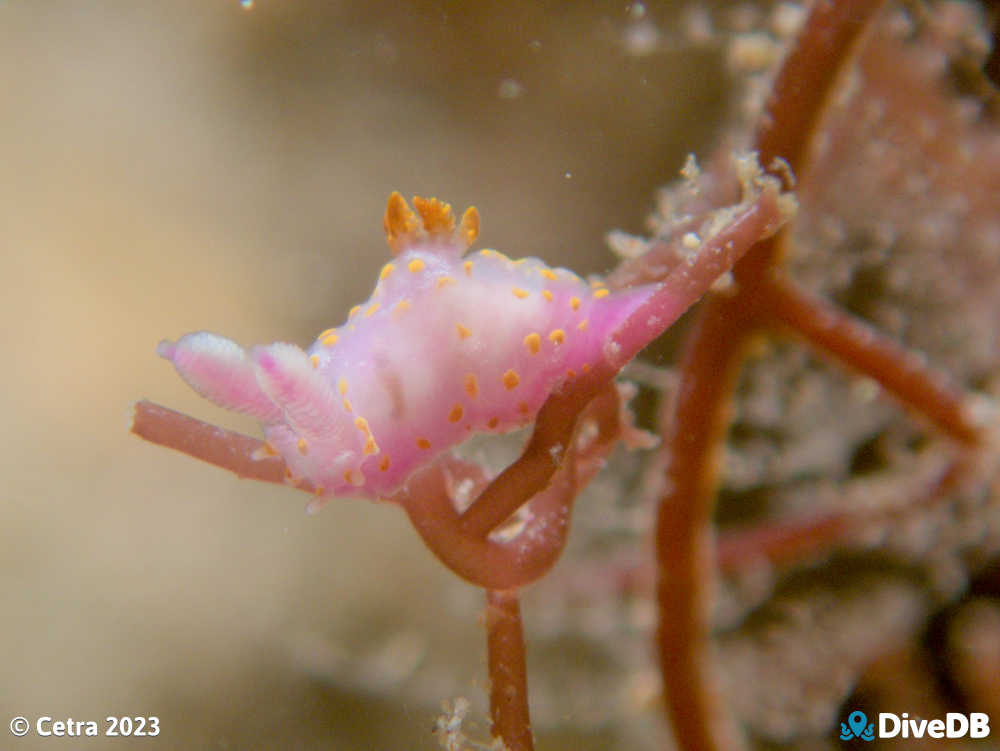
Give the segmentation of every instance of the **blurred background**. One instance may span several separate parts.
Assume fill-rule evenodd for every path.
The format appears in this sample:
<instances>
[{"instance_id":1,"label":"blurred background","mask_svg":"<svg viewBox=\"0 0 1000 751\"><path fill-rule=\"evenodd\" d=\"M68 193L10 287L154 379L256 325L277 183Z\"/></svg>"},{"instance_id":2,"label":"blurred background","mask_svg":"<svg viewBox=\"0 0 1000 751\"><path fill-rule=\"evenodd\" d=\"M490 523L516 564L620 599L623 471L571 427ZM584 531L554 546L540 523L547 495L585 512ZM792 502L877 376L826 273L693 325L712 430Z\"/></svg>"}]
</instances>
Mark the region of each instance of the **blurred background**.
<instances>
[{"instance_id":1,"label":"blurred background","mask_svg":"<svg viewBox=\"0 0 1000 751\"><path fill-rule=\"evenodd\" d=\"M169 2L0 1L0 289L3 423L0 427L0 715L101 720L108 715L157 715L162 729L158 739L118 739L115 747L436 749L431 730L441 700L467 695L483 738L485 661L480 594L454 580L428 555L398 509L356 501L335 502L308 518L300 493L250 483L129 436L130 403L142 397L250 433L256 429L198 399L154 352L158 340L198 329L214 330L247 345L285 339L304 345L367 296L388 253L380 226L385 200L392 189L479 207L483 222L481 244L592 274L614 264L602 236L614 227L641 233L657 187L676 175L688 152L706 153L725 112L726 76L722 50L680 42L696 18L672 3L392 2L185 0ZM610 747L620 740L611 730L587 730L586 708L538 724L547 746ZM56 748L59 740L5 735L1 746L17 749ZM107 740L62 739L67 748L102 748ZM653 705L645 722L661 722Z\"/></svg>"}]
</instances>

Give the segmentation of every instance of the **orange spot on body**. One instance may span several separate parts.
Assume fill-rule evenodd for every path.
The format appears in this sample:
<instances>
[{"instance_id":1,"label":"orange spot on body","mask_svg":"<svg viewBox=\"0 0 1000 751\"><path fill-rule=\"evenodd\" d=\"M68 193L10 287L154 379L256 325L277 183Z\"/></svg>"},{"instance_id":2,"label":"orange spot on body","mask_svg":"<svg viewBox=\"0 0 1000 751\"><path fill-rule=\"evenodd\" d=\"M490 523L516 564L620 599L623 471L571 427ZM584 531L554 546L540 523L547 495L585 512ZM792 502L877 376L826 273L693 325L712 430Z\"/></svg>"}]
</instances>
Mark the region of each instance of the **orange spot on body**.
<instances>
[{"instance_id":1,"label":"orange spot on body","mask_svg":"<svg viewBox=\"0 0 1000 751\"><path fill-rule=\"evenodd\" d=\"M348 389L348 385L347 381L345 377L341 377L338 381L338 386L337 384L338 391L342 396L345 395Z\"/></svg>"},{"instance_id":2,"label":"orange spot on body","mask_svg":"<svg viewBox=\"0 0 1000 751\"><path fill-rule=\"evenodd\" d=\"M473 261L466 261L463 263L463 267L467 276L471 276L471 274L473 267Z\"/></svg>"},{"instance_id":3,"label":"orange spot on body","mask_svg":"<svg viewBox=\"0 0 1000 751\"><path fill-rule=\"evenodd\" d=\"M394 271L395 267L393 263L387 263L382 269L379 276L380 280L384 280Z\"/></svg>"},{"instance_id":4,"label":"orange spot on body","mask_svg":"<svg viewBox=\"0 0 1000 751\"><path fill-rule=\"evenodd\" d=\"M529 296L529 292L521 288L516 288L516 287L512 289L513 295L519 299L524 299Z\"/></svg>"},{"instance_id":5,"label":"orange spot on body","mask_svg":"<svg viewBox=\"0 0 1000 751\"><path fill-rule=\"evenodd\" d=\"M424 262L420 259L414 259L409 262L407 269L412 273L417 273L421 271L425 268Z\"/></svg>"},{"instance_id":6,"label":"orange spot on body","mask_svg":"<svg viewBox=\"0 0 1000 751\"><path fill-rule=\"evenodd\" d=\"M380 307L380 303L374 303L364 313L365 317L370 317L376 312L377 312Z\"/></svg>"},{"instance_id":7,"label":"orange spot on body","mask_svg":"<svg viewBox=\"0 0 1000 751\"><path fill-rule=\"evenodd\" d=\"M584 319L577 324L577 328L581 331L585 331L588 325L588 319Z\"/></svg>"},{"instance_id":8,"label":"orange spot on body","mask_svg":"<svg viewBox=\"0 0 1000 751\"><path fill-rule=\"evenodd\" d=\"M570 298L570 306L573 311L577 311L580 307L581 301L579 297L574 296Z\"/></svg>"},{"instance_id":9,"label":"orange spot on body","mask_svg":"<svg viewBox=\"0 0 1000 751\"><path fill-rule=\"evenodd\" d=\"M457 283L455 279L449 276L443 276L437 279L436 288L440 289L451 284L455 284Z\"/></svg>"},{"instance_id":10,"label":"orange spot on body","mask_svg":"<svg viewBox=\"0 0 1000 751\"><path fill-rule=\"evenodd\" d=\"M609 295L610 293L608 289L603 288L595 291L593 296L597 299L600 299Z\"/></svg>"},{"instance_id":11,"label":"orange spot on body","mask_svg":"<svg viewBox=\"0 0 1000 751\"><path fill-rule=\"evenodd\" d=\"M379 463L379 470L384 472L388 470L390 465L389 455L384 455Z\"/></svg>"},{"instance_id":12,"label":"orange spot on body","mask_svg":"<svg viewBox=\"0 0 1000 751\"><path fill-rule=\"evenodd\" d=\"M483 249L480 253L482 257L487 258L495 258L499 260L508 261L510 260L507 256L500 252L493 249Z\"/></svg>"},{"instance_id":13,"label":"orange spot on body","mask_svg":"<svg viewBox=\"0 0 1000 751\"><path fill-rule=\"evenodd\" d=\"M456 324L456 328L459 338L463 340L471 336L471 331L467 328L461 324Z\"/></svg>"},{"instance_id":14,"label":"orange spot on body","mask_svg":"<svg viewBox=\"0 0 1000 751\"><path fill-rule=\"evenodd\" d=\"M548 336L549 340L558 345L563 343L565 339L565 332L561 329L554 329Z\"/></svg>"},{"instance_id":15,"label":"orange spot on body","mask_svg":"<svg viewBox=\"0 0 1000 751\"><path fill-rule=\"evenodd\" d=\"M477 377L474 373L469 373L464 376L464 390L470 397L475 398L479 393Z\"/></svg>"},{"instance_id":16,"label":"orange spot on body","mask_svg":"<svg viewBox=\"0 0 1000 751\"><path fill-rule=\"evenodd\" d=\"M451 409L448 416L448 421L454 423L459 421L462 419L464 412L462 405L456 403Z\"/></svg>"},{"instance_id":17,"label":"orange spot on body","mask_svg":"<svg viewBox=\"0 0 1000 751\"><path fill-rule=\"evenodd\" d=\"M393 312L397 313L401 313L407 311L412 307L410 301L406 299L401 299L393 308Z\"/></svg>"},{"instance_id":18,"label":"orange spot on body","mask_svg":"<svg viewBox=\"0 0 1000 751\"><path fill-rule=\"evenodd\" d=\"M297 443L297 448L300 454L304 456L308 454L308 445L306 439L300 438Z\"/></svg>"},{"instance_id":19,"label":"orange spot on body","mask_svg":"<svg viewBox=\"0 0 1000 751\"><path fill-rule=\"evenodd\" d=\"M557 276L551 269L543 268L539 269L539 273L545 278L553 281L557 280Z\"/></svg>"},{"instance_id":20,"label":"orange spot on body","mask_svg":"<svg viewBox=\"0 0 1000 751\"><path fill-rule=\"evenodd\" d=\"M361 310L361 306L359 305L354 305L349 311L349 315L348 313L349 318L353 317L354 316Z\"/></svg>"},{"instance_id":21,"label":"orange spot on body","mask_svg":"<svg viewBox=\"0 0 1000 751\"><path fill-rule=\"evenodd\" d=\"M430 450L431 446L430 442L425 438L416 438L416 444L419 449L424 450Z\"/></svg>"},{"instance_id":22,"label":"orange spot on body","mask_svg":"<svg viewBox=\"0 0 1000 751\"><path fill-rule=\"evenodd\" d=\"M331 347L336 344L339 338L336 333L330 333L320 339L322 344L327 347Z\"/></svg>"},{"instance_id":23,"label":"orange spot on body","mask_svg":"<svg viewBox=\"0 0 1000 751\"><path fill-rule=\"evenodd\" d=\"M541 291L543 296L546 301L552 301L554 297L552 291L545 289Z\"/></svg>"},{"instance_id":24,"label":"orange spot on body","mask_svg":"<svg viewBox=\"0 0 1000 751\"><path fill-rule=\"evenodd\" d=\"M310 356L310 360L313 368L318 368L319 364L319 356L315 354Z\"/></svg>"},{"instance_id":25,"label":"orange spot on body","mask_svg":"<svg viewBox=\"0 0 1000 751\"><path fill-rule=\"evenodd\" d=\"M502 382L506 389L511 390L517 387L520 381L518 373L514 369L509 369L502 375Z\"/></svg>"},{"instance_id":26,"label":"orange spot on body","mask_svg":"<svg viewBox=\"0 0 1000 751\"><path fill-rule=\"evenodd\" d=\"M523 342L532 355L536 354L540 351L541 343L540 335L534 332L529 334L524 338Z\"/></svg>"},{"instance_id":27,"label":"orange spot on body","mask_svg":"<svg viewBox=\"0 0 1000 751\"><path fill-rule=\"evenodd\" d=\"M495 417L491 417L487 424L490 429L496 429L499 423L499 418Z\"/></svg>"}]
</instances>

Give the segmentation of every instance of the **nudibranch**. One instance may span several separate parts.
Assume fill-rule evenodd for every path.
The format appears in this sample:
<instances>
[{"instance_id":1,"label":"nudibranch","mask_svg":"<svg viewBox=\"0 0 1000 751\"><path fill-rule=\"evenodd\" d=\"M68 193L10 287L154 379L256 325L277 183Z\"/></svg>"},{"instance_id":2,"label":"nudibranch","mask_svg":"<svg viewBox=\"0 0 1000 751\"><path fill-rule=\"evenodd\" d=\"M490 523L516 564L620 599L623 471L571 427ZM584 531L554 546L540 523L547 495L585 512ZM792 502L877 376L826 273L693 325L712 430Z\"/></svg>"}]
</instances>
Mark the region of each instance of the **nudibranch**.
<instances>
[{"instance_id":1,"label":"nudibranch","mask_svg":"<svg viewBox=\"0 0 1000 751\"><path fill-rule=\"evenodd\" d=\"M414 198L415 214L399 193L391 194L383 222L393 258L383 266L371 298L351 310L344 325L322 331L308 350L282 342L245 350L231 340L209 332L196 332L159 344L158 351L197 393L225 408L258 418L264 426L268 450L282 455L292 482L308 478L319 496L344 495L385 498L403 486L410 475L475 432L503 433L531 422L552 390L564 381L585 373L602 359L611 334L651 294L651 286L613 293L601 283L589 283L567 269L551 268L535 258L512 260L492 249L465 254L478 235L479 217L475 207L466 210L457 226L450 206L435 199Z\"/></svg>"}]
</instances>

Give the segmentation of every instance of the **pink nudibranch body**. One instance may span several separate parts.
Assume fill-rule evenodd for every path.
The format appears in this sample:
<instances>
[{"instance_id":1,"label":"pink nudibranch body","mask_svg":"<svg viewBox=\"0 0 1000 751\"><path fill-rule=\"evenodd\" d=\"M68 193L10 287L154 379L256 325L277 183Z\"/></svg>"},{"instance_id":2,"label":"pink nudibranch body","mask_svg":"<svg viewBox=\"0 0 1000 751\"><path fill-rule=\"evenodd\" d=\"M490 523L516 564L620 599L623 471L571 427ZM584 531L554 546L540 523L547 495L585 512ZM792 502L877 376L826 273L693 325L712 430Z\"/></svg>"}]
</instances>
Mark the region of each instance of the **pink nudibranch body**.
<instances>
[{"instance_id":1,"label":"pink nudibranch body","mask_svg":"<svg viewBox=\"0 0 1000 751\"><path fill-rule=\"evenodd\" d=\"M307 351L287 342L256 347L247 352L229 339L207 332L188 333L175 343L164 341L157 350L198 393L223 407L253 416L262 421L269 446L283 457L292 477L309 479L320 495L351 495L377 498L393 494L416 471L442 452L478 432L503 433L531 422L555 386L584 372L602 360L611 334L653 292L651 285L613 294L601 284L589 284L568 270L550 268L535 258L514 261L491 249L463 255L478 233L478 213L468 208L457 229L449 206L434 199L413 199L420 221L397 192L390 197L385 219L386 234L396 257L382 268L375 290L366 302L352 309L345 324L322 332Z\"/></svg>"}]
</instances>

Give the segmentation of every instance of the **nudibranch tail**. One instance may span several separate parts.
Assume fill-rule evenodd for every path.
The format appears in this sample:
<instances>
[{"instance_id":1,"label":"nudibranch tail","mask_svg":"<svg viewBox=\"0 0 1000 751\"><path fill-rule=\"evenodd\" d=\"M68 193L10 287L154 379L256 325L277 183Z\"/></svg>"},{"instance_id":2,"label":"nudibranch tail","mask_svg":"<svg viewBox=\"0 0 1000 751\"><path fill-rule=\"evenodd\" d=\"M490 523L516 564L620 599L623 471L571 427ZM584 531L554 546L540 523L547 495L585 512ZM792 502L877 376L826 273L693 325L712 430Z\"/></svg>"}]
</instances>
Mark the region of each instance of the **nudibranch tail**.
<instances>
[{"instance_id":1,"label":"nudibranch tail","mask_svg":"<svg viewBox=\"0 0 1000 751\"><path fill-rule=\"evenodd\" d=\"M258 385L255 367L238 344L224 337L209 332L201 331L184 335L177 342L163 341L157 346L157 353L172 363L179 374L197 393L224 408L243 413L266 422L281 420L281 411Z\"/></svg>"}]
</instances>

